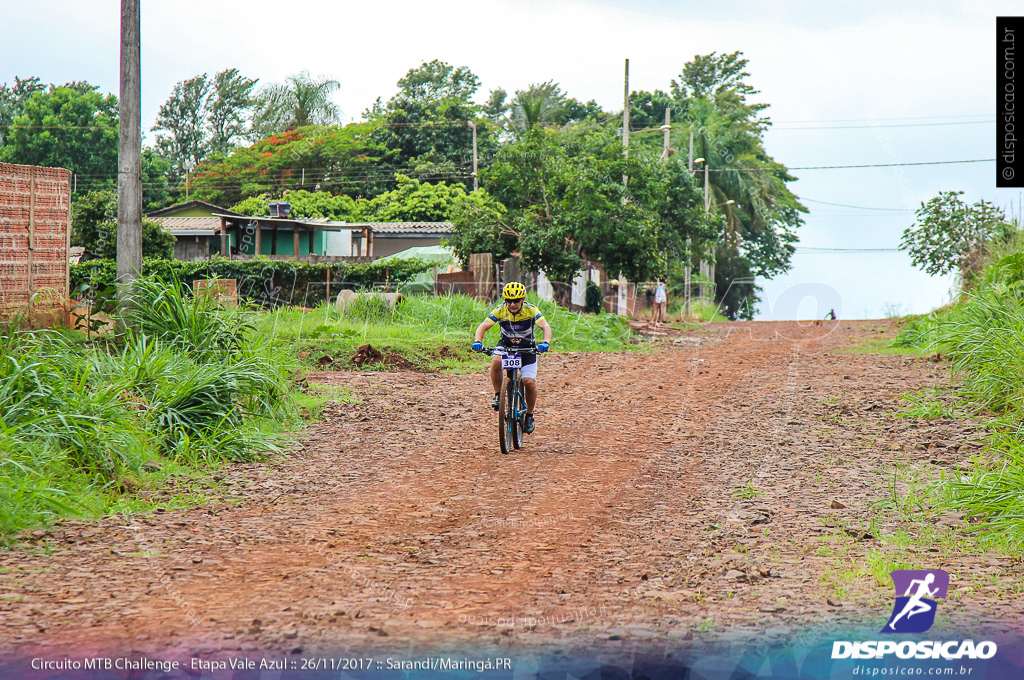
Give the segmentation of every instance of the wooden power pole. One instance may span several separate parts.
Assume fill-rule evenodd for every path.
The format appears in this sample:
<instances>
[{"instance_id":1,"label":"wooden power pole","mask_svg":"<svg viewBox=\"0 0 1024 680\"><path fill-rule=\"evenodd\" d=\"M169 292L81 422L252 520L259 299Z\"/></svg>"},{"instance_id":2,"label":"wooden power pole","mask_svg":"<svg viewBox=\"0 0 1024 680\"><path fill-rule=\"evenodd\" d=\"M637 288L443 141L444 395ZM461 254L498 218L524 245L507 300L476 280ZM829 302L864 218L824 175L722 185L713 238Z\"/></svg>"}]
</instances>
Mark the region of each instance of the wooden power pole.
<instances>
[{"instance_id":1,"label":"wooden power pole","mask_svg":"<svg viewBox=\"0 0 1024 680\"><path fill-rule=\"evenodd\" d=\"M671 108L666 106L665 115L665 122L662 128L664 133L662 158L667 160L670 156L671 111Z\"/></svg>"},{"instance_id":2,"label":"wooden power pole","mask_svg":"<svg viewBox=\"0 0 1024 680\"><path fill-rule=\"evenodd\" d=\"M141 174L141 113L140 38L140 0L122 0L121 7L120 86L118 176L117 282L119 298L123 300L129 292L132 284L141 273L142 263L142 197Z\"/></svg>"},{"instance_id":3,"label":"wooden power pole","mask_svg":"<svg viewBox=\"0 0 1024 680\"><path fill-rule=\"evenodd\" d=\"M469 125L472 130L472 150L473 156L472 160L473 164L472 168L473 186L473 190L474 192L478 191L478 179L477 175L478 171L478 161L477 138L477 127L474 121L469 121Z\"/></svg>"},{"instance_id":4,"label":"wooden power pole","mask_svg":"<svg viewBox=\"0 0 1024 680\"><path fill-rule=\"evenodd\" d=\"M630 107L629 76L629 60L625 59L624 95L623 126L622 138L623 152L626 157L628 155L630 125L629 112ZM624 174L623 179L624 185L628 183L628 176Z\"/></svg>"}]
</instances>

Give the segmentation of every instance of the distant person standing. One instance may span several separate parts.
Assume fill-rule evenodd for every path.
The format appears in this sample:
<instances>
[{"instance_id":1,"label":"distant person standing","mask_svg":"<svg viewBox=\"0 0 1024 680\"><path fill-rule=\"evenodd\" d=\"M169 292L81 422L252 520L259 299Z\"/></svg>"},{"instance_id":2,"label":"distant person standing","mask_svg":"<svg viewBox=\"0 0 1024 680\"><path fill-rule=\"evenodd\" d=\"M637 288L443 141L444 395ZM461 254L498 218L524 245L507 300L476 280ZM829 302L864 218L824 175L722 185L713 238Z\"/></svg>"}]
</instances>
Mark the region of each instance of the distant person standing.
<instances>
[{"instance_id":1,"label":"distant person standing","mask_svg":"<svg viewBox=\"0 0 1024 680\"><path fill-rule=\"evenodd\" d=\"M654 324L657 326L661 323L666 323L667 291L664 282L658 281L656 285L654 294L653 315Z\"/></svg>"},{"instance_id":2,"label":"distant person standing","mask_svg":"<svg viewBox=\"0 0 1024 680\"><path fill-rule=\"evenodd\" d=\"M830 309L830 311L825 317L826 320L836 320L836 315L834 311L834 309Z\"/></svg>"}]
</instances>

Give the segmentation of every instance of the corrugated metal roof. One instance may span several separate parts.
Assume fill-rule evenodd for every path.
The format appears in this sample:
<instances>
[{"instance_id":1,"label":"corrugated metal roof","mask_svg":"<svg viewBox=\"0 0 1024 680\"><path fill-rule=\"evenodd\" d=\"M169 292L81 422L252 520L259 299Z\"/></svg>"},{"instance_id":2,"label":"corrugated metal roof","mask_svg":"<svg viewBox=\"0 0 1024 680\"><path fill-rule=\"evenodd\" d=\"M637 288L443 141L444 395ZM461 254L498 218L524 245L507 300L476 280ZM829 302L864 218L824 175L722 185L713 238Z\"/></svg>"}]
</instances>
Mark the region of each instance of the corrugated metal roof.
<instances>
[{"instance_id":1,"label":"corrugated metal roof","mask_svg":"<svg viewBox=\"0 0 1024 680\"><path fill-rule=\"evenodd\" d=\"M437 234L441 235L454 233L454 225L450 222L401 222L379 223L349 223L333 221L323 217L302 219L278 219L263 217L257 217L260 222L282 222L304 224L320 227L332 227L346 229L359 229L366 227L379 234ZM187 231L190 235L200 231L214 235L220 232L220 216L186 217L167 216L150 218L172 233Z\"/></svg>"},{"instance_id":2,"label":"corrugated metal roof","mask_svg":"<svg viewBox=\"0 0 1024 680\"><path fill-rule=\"evenodd\" d=\"M203 217L184 217L167 216L163 217L154 217L149 219L159 224L172 233L186 230L191 232L200 231L205 231L211 234L219 233L220 223L220 218L211 216Z\"/></svg>"},{"instance_id":3,"label":"corrugated metal roof","mask_svg":"<svg viewBox=\"0 0 1024 680\"><path fill-rule=\"evenodd\" d=\"M227 213L233 216L238 216L239 214L216 205L203 201L193 200L185 203L175 205L149 213L145 216L152 218L170 216L187 209L198 207L209 210L211 214L216 212Z\"/></svg>"},{"instance_id":4,"label":"corrugated metal roof","mask_svg":"<svg viewBox=\"0 0 1024 680\"><path fill-rule=\"evenodd\" d=\"M352 226L366 226L376 233L402 233L441 234L452 234L455 228L451 222L391 222L389 223L359 223Z\"/></svg>"}]
</instances>

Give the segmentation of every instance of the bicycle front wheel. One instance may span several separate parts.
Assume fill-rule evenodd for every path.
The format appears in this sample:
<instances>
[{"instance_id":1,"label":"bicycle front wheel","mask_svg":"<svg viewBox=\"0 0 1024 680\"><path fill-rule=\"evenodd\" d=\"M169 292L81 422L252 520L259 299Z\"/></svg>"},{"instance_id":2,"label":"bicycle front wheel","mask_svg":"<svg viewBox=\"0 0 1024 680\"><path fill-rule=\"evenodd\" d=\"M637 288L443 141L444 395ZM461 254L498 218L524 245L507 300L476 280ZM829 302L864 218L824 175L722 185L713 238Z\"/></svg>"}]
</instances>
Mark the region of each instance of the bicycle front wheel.
<instances>
[{"instance_id":1,"label":"bicycle front wheel","mask_svg":"<svg viewBox=\"0 0 1024 680\"><path fill-rule=\"evenodd\" d=\"M515 429L515 419L513 413L514 404L513 387L513 382L506 376L503 383L500 398L498 415L499 437L499 443L502 454L510 454L514 447Z\"/></svg>"},{"instance_id":2,"label":"bicycle front wheel","mask_svg":"<svg viewBox=\"0 0 1024 680\"><path fill-rule=\"evenodd\" d=\"M523 443L524 431L524 420L526 411L524 398L522 390L522 381L518 371L516 371L516 379L511 386L512 392L512 417L514 421L513 426L513 443L515 449L520 449Z\"/></svg>"}]
</instances>

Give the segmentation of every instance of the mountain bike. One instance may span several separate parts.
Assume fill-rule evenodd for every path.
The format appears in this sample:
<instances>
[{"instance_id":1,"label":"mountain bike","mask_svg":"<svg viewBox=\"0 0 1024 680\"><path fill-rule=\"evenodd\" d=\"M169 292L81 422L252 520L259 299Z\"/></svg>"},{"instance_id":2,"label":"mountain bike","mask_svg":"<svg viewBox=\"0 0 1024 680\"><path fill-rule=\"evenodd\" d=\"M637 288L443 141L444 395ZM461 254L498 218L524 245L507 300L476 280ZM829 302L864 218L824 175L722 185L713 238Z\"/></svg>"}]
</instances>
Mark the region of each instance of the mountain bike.
<instances>
[{"instance_id":1,"label":"mountain bike","mask_svg":"<svg viewBox=\"0 0 1024 680\"><path fill-rule=\"evenodd\" d=\"M507 348L483 347L479 352L491 355L495 349L501 349L502 365L505 374L500 395L498 416L499 443L502 454L509 454L515 449L521 448L523 441L525 416L527 411L521 372L523 354L538 354L534 348L521 348L513 349Z\"/></svg>"}]
</instances>

